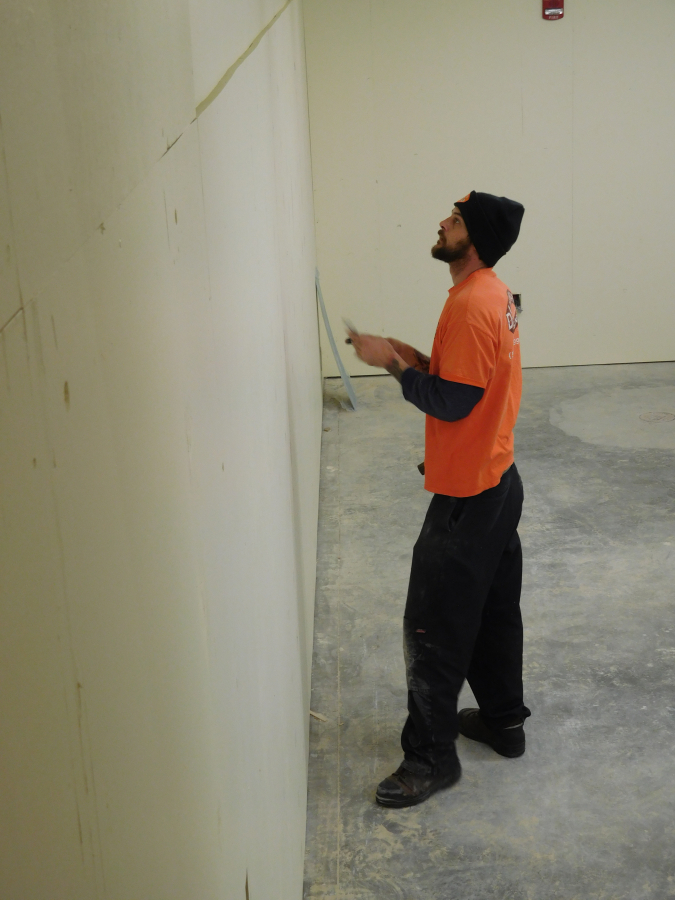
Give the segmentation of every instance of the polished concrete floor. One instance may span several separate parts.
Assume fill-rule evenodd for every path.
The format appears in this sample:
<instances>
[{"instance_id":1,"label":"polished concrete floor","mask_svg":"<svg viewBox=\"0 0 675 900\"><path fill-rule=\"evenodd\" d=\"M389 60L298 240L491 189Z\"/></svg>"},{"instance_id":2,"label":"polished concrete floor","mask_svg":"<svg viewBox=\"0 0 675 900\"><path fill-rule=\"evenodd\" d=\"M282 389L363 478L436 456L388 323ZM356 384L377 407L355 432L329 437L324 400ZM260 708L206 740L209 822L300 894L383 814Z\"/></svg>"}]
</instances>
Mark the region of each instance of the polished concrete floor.
<instances>
[{"instance_id":1,"label":"polished concrete floor","mask_svg":"<svg viewBox=\"0 0 675 900\"><path fill-rule=\"evenodd\" d=\"M401 621L412 549L428 503L416 465L423 459L423 416L402 399L398 385L388 376L355 379L360 406L356 412L343 409L340 381L326 381L319 566L311 708L328 720L312 719L305 897L319 900L664 900L675 897L675 363L528 370L524 374L524 395L516 436L516 458L527 492L520 532L524 549L525 698L533 713L527 724L527 753L512 761L461 737L457 743L464 774L459 784L413 809L383 810L374 804L374 788L400 761L399 732L405 717L406 696L401 644ZM460 703L470 706L472 698L466 687Z\"/></svg>"}]
</instances>

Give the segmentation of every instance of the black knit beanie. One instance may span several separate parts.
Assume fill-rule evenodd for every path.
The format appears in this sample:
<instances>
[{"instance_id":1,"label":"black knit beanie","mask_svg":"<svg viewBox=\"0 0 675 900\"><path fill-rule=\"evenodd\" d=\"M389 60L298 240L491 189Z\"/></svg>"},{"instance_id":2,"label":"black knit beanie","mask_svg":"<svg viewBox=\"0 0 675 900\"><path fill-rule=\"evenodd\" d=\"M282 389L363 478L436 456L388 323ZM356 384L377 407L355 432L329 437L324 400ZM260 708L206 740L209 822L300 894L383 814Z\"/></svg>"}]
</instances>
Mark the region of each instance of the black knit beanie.
<instances>
[{"instance_id":1,"label":"black knit beanie","mask_svg":"<svg viewBox=\"0 0 675 900\"><path fill-rule=\"evenodd\" d=\"M471 191L471 193L455 204L460 211L466 225L468 232L481 260L489 267L494 266L499 259L508 252L517 239L525 207L516 201L486 193Z\"/></svg>"}]
</instances>

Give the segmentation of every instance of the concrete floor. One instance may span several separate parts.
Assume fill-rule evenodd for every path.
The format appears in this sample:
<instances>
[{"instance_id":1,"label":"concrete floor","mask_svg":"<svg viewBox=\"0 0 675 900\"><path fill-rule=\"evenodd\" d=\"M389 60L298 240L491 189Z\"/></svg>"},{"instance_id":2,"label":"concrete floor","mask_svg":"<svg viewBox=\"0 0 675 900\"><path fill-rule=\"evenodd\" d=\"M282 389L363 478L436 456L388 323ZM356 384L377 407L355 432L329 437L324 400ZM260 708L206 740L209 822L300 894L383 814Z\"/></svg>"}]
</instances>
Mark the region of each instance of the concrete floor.
<instances>
[{"instance_id":1,"label":"concrete floor","mask_svg":"<svg viewBox=\"0 0 675 900\"><path fill-rule=\"evenodd\" d=\"M401 644L401 621L412 549L429 502L415 465L423 459L423 416L401 398L399 387L389 376L355 379L360 408L354 413L339 407L340 381L328 380L324 422L319 566L312 706L327 722L312 719L305 897L320 900L649 900L675 897L675 363L526 370L522 408L516 434L516 457L527 495L520 531L524 549L525 698L534 713L527 723L527 753L517 760L504 759L486 747L459 737L463 776L458 785L409 810L384 810L374 805L374 786L400 763L399 733L405 717L406 696ZM461 705L473 705L469 690L464 690Z\"/></svg>"}]
</instances>

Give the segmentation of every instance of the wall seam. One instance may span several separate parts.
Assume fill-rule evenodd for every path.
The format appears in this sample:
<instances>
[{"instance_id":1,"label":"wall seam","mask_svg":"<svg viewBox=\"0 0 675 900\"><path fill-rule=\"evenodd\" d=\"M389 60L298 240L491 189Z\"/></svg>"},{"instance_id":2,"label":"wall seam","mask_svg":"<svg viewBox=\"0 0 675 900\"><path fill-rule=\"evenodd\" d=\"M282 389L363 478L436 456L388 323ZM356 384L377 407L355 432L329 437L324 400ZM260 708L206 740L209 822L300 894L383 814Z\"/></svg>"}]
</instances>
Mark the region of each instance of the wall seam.
<instances>
[{"instance_id":1,"label":"wall seam","mask_svg":"<svg viewBox=\"0 0 675 900\"><path fill-rule=\"evenodd\" d=\"M199 117L217 98L238 69L242 64L253 52L257 47L265 35L272 27L289 6L292 0L286 0L283 6L259 33L244 52L228 69L210 93L196 106L196 117Z\"/></svg>"},{"instance_id":2,"label":"wall seam","mask_svg":"<svg viewBox=\"0 0 675 900\"><path fill-rule=\"evenodd\" d=\"M0 333L20 311L36 300L55 273L64 266L86 246L95 232L101 229L105 221L117 212L140 185L144 183L156 165L164 158L202 113L218 96L239 67L257 47L263 38L294 0L287 0L282 7L259 33L240 57L229 68L211 92L196 108L195 115L183 130L179 133L158 158L153 161L139 179L124 195L120 200L104 217L103 221L81 241L69 256L57 263L55 268L37 288L35 296L26 300L21 289L20 266L16 263L16 275L19 288L21 306L0 328ZM9 174L6 170L6 163L3 146L1 157L5 170L9 193ZM10 221L13 242L15 239L12 221ZM0 129L3 123L0 115Z\"/></svg>"},{"instance_id":3,"label":"wall seam","mask_svg":"<svg viewBox=\"0 0 675 900\"><path fill-rule=\"evenodd\" d=\"M25 311L25 309L22 305L16 312L12 314L8 320L0 327L0 334L2 334L12 323L21 313Z\"/></svg>"}]
</instances>

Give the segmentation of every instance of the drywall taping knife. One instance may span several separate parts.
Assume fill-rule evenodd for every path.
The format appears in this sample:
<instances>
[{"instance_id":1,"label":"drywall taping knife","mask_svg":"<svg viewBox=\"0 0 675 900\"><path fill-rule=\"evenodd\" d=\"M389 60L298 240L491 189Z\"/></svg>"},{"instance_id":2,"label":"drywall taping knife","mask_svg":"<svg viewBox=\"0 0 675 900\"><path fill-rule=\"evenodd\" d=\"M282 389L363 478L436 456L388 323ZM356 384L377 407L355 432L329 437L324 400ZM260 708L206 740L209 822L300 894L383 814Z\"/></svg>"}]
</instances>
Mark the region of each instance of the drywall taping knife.
<instances>
[{"instance_id":1,"label":"drywall taping knife","mask_svg":"<svg viewBox=\"0 0 675 900\"><path fill-rule=\"evenodd\" d=\"M341 378L345 387L353 410L357 408L356 396L349 376L344 366L339 354L329 321L322 294L320 282L318 267L315 271L315 279L316 291L324 323L332 351L340 373Z\"/></svg>"}]
</instances>

